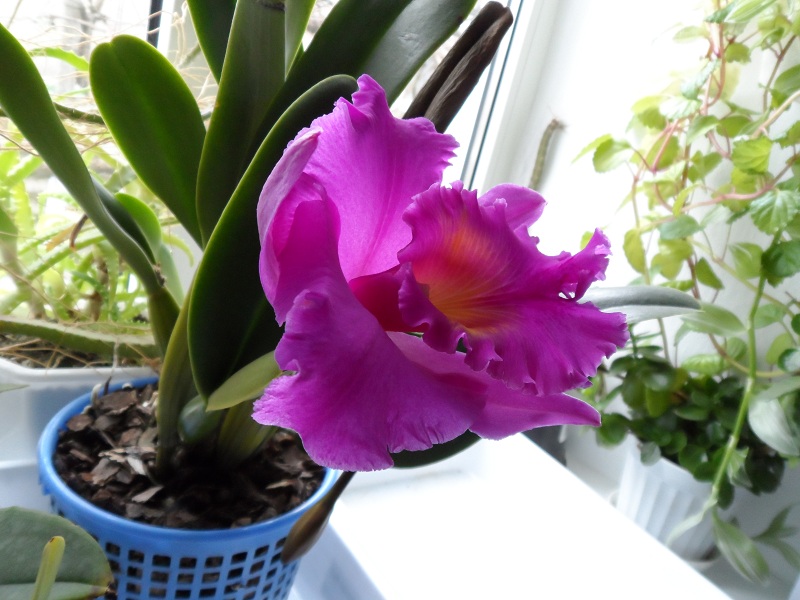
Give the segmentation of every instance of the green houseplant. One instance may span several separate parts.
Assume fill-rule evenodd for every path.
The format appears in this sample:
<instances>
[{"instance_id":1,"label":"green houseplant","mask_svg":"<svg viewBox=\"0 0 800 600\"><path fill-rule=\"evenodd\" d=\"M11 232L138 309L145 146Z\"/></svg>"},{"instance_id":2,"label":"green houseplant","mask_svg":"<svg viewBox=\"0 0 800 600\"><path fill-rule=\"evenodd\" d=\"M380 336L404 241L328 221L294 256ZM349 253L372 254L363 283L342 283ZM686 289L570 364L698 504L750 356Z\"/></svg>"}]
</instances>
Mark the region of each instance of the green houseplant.
<instances>
[{"instance_id":1,"label":"green houseplant","mask_svg":"<svg viewBox=\"0 0 800 600\"><path fill-rule=\"evenodd\" d=\"M800 306L791 284L800 270L800 180L798 176L798 122L792 105L798 97L800 68L794 57L800 15L793 5L781 2L737 0L711 3L705 20L678 30L677 41L696 44L702 55L701 62L681 74L663 93L638 100L627 136L603 136L588 146L598 173L624 166L631 172L631 186L623 205L634 217L624 239L624 253L641 282L688 290L702 305L701 311L683 316L679 329L638 330L628 353L612 362L608 373L618 379L599 380L593 394L606 415L598 435L603 443L618 444L629 431L642 442L642 460L651 461L663 454L712 486L702 513L710 513L718 547L738 570L753 579L764 580L769 567L754 543L736 524L721 519L720 510L730 505L737 487L759 494L777 489L786 465L798 456L798 427ZM784 510L756 540L777 548L794 566L800 566L797 551L784 541L791 533ZM608 405L617 396L623 400L627 410L618 412ZM685 526L699 522L699 514Z\"/></svg>"}]
</instances>

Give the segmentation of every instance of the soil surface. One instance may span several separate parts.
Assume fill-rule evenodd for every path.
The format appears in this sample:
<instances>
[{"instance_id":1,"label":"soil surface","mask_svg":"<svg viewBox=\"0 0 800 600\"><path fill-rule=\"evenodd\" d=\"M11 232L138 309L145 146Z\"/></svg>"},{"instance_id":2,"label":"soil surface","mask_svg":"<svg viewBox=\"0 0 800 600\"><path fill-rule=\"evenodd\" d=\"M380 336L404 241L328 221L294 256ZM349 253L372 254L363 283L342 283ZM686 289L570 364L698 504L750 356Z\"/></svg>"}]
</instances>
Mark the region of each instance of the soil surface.
<instances>
[{"instance_id":1,"label":"soil surface","mask_svg":"<svg viewBox=\"0 0 800 600\"><path fill-rule=\"evenodd\" d=\"M179 457L179 466L168 480L158 481L153 476L156 436L154 412L158 391L153 385L138 390L124 389L99 397L82 413L71 418L61 433L54 458L55 468L65 482L80 495L99 507L136 521L162 526L192 529L231 528L266 520L287 511L300 504L318 489L325 471L308 458L295 434L279 430L266 445L237 469L210 469L214 461L202 451L184 452Z\"/></svg>"}]
</instances>

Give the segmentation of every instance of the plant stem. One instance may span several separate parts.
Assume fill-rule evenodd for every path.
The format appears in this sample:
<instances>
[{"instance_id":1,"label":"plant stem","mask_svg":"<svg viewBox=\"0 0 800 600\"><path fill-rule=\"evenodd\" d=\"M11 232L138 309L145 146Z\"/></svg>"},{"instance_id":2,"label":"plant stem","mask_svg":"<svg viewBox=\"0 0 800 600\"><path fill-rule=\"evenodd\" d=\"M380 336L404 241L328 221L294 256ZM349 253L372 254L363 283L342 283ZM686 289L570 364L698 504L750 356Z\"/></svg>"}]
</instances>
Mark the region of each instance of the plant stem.
<instances>
[{"instance_id":1,"label":"plant stem","mask_svg":"<svg viewBox=\"0 0 800 600\"><path fill-rule=\"evenodd\" d=\"M728 466L738 446L739 441L748 413L749 404L753 396L757 377L756 335L755 318L766 283L766 275L762 272L748 317L747 330L749 359L748 366L748 373L734 428L731 432L722 460L716 471L712 484L711 499L713 503L717 503L721 485L727 474Z\"/></svg>"}]
</instances>

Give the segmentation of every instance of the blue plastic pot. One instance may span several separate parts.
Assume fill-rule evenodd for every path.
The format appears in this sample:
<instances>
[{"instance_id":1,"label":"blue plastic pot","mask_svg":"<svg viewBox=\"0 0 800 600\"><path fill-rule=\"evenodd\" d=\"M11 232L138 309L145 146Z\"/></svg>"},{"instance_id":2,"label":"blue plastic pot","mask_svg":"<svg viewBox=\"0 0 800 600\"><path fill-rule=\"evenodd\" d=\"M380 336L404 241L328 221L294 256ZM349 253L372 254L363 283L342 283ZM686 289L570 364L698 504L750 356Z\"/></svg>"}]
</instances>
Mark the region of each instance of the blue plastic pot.
<instances>
[{"instance_id":1,"label":"blue plastic pot","mask_svg":"<svg viewBox=\"0 0 800 600\"><path fill-rule=\"evenodd\" d=\"M44 430L38 448L40 482L45 494L49 495L53 511L64 516L94 536L106 553L114 573L119 600L183 599L244 600L280 600L288 596L299 565L298 560L285 566L279 558L286 537L293 524L329 490L336 478L336 472L328 470L318 491L304 503L287 513L268 521L234 529L198 530L171 529L134 522L100 509L79 496L64 483L55 471L52 460L59 432L73 415L80 413L90 401L90 393L76 399L57 413ZM152 378L131 382L136 387L156 381ZM123 385L115 385L110 390L119 389Z\"/></svg>"}]
</instances>

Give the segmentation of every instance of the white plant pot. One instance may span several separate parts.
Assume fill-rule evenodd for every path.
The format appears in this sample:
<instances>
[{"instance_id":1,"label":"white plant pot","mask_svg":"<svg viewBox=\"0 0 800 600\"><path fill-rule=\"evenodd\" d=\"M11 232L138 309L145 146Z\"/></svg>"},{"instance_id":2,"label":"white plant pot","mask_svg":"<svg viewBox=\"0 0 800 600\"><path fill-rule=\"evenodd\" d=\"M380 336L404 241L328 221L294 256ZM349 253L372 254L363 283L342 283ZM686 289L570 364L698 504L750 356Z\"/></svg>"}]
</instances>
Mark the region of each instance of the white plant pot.
<instances>
[{"instance_id":1,"label":"white plant pot","mask_svg":"<svg viewBox=\"0 0 800 600\"><path fill-rule=\"evenodd\" d=\"M129 367L123 368L101 367L38 369L23 367L5 359L0 359L0 383L23 386L17 389L0 393L0 468L7 464L16 466L36 462L36 449L39 437L48 421L64 406L75 398L92 390L95 385L141 378L154 375L152 369L145 367Z\"/></svg>"},{"instance_id":2,"label":"white plant pot","mask_svg":"<svg viewBox=\"0 0 800 600\"><path fill-rule=\"evenodd\" d=\"M696 481L690 473L669 460L661 458L653 465L643 465L636 445L631 445L624 466L616 501L616 508L657 539L666 545L674 529L689 517L700 512L710 493L712 487L709 483ZM711 520L707 517L699 524L669 543L670 549L686 560L699 561L706 559L714 547Z\"/></svg>"}]
</instances>

